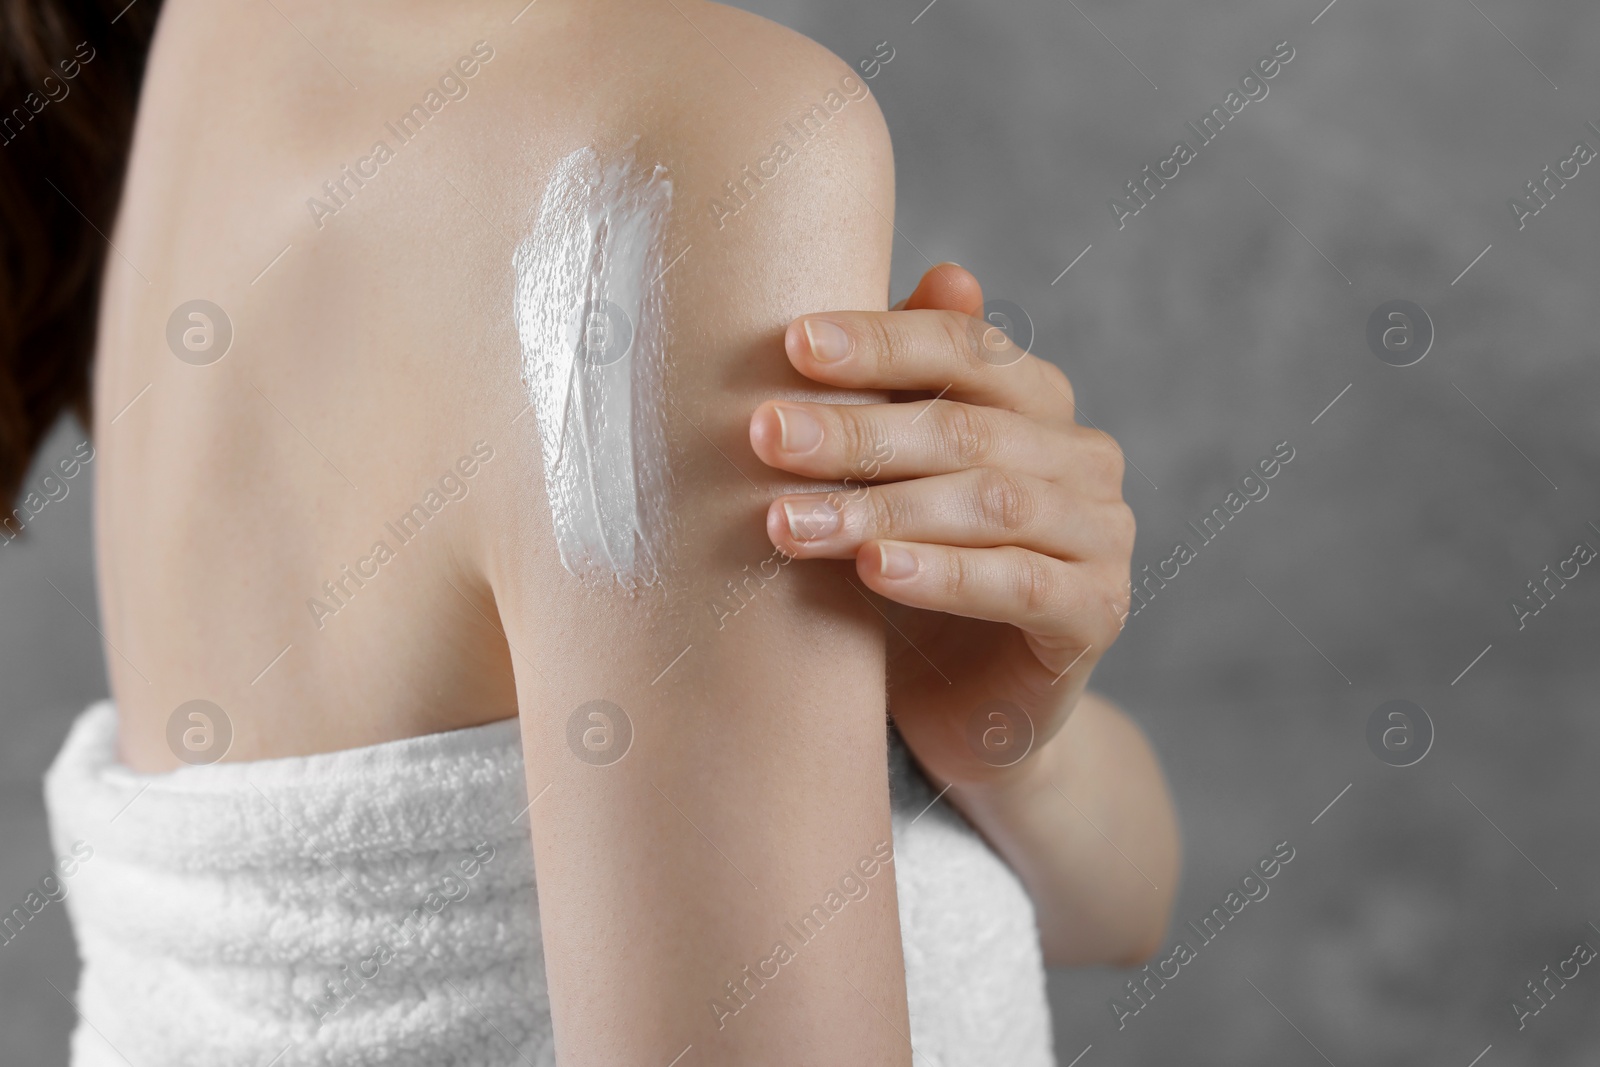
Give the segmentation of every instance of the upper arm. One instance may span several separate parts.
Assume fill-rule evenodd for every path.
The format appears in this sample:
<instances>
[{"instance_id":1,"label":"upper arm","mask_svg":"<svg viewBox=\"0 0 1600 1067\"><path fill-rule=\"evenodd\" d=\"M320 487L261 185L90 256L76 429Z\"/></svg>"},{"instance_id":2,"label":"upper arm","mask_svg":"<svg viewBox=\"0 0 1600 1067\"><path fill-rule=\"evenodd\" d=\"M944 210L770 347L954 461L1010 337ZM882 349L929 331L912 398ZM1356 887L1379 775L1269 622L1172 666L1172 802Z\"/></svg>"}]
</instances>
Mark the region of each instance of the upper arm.
<instances>
[{"instance_id":1,"label":"upper arm","mask_svg":"<svg viewBox=\"0 0 1600 1067\"><path fill-rule=\"evenodd\" d=\"M697 1063L906 1062L904 980L892 866L879 863L891 845L887 787L882 622L843 566L784 560L765 537L765 508L793 479L763 467L748 448L748 417L763 399L811 391L783 356L782 330L798 313L833 308L882 309L887 292L893 181L887 138L874 102L836 59L742 17L713 31L726 47L750 35L743 57L763 81L759 94L699 44L694 75L595 139L597 166L619 158L630 140L637 167L663 166L672 189L659 252L642 256L660 299L619 296L634 335L627 360L649 360L659 336L659 368L634 368L631 386L650 403L631 405L638 494L663 494L636 514L653 559L631 591L605 573L630 564L609 558L585 569L557 552L564 507L550 487L572 458L545 437L573 401L530 398L520 377L486 402L506 424L509 461L496 471L494 516L482 538L482 572L512 651L526 760L544 945L558 1045L565 1063L669 1062L690 1043ZM611 367L581 388L592 399L618 383ZM550 197L534 189L526 216L532 228ZM812 137L791 125L814 104ZM741 204L730 201L727 182L745 186ZM629 253L613 248L603 254L625 268ZM658 445L663 477L646 470Z\"/></svg>"}]
</instances>

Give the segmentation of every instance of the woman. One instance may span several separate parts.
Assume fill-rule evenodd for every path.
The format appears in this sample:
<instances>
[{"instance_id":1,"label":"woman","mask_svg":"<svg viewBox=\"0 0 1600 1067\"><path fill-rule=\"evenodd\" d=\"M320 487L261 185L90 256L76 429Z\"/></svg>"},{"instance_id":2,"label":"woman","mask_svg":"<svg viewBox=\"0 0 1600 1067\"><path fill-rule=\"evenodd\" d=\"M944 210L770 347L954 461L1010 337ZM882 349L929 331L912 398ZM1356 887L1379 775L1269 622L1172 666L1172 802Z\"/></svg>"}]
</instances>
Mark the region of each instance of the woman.
<instances>
[{"instance_id":1,"label":"woman","mask_svg":"<svg viewBox=\"0 0 1600 1067\"><path fill-rule=\"evenodd\" d=\"M894 187L887 131L864 85L820 47L745 13L691 0L546 0L526 6L167 2L61 8L40 1L8 7L12 97L37 84L48 100L4 146L6 487L63 407L92 410L102 619L113 698L79 720L47 782L57 851L79 855L70 902L84 960L73 1062L268 1063L1049 1063L1041 963L1134 962L1155 949L1177 878L1175 831L1162 776L1136 727L1084 687L1125 613L1132 530L1115 443L1075 425L1066 377L983 323L977 281L955 265L935 266L900 311L885 312Z\"/></svg>"}]
</instances>

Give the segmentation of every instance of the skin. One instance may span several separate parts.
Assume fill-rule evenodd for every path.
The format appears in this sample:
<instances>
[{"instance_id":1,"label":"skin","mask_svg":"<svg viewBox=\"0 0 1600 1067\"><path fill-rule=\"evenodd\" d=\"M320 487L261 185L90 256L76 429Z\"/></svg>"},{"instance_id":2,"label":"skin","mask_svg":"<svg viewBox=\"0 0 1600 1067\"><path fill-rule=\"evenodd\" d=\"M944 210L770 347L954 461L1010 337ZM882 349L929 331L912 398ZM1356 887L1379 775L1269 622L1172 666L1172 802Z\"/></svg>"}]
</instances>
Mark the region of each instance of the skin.
<instances>
[{"instance_id":1,"label":"skin","mask_svg":"<svg viewBox=\"0 0 1600 1067\"><path fill-rule=\"evenodd\" d=\"M1028 702L1041 730L1037 752L1007 773L963 766L949 731L957 698L902 699L932 684L886 645L884 621L864 590L889 591L854 555L792 562L753 588L749 569L775 557L768 516L773 501L816 490L815 479L752 454L751 421L765 402L872 405L912 385L870 371L858 381L825 380L797 362L791 323L818 308L886 311L894 177L887 132L871 96L853 99L730 219L705 208L850 71L815 44L745 13L689 0L544 0L517 15L479 4L209 4L168 0L154 46L106 275L94 382L100 618L125 764L155 774L181 765L166 738L175 708L197 697L215 702L233 733L227 761L303 756L520 716L551 1007L562 1064L668 1062L692 1041L697 1064L909 1063L903 963L893 881L883 873L738 1016L719 1025L707 1004L890 833L883 714L892 668L896 716L923 763L1035 892L1046 942L1083 958L1120 959L1145 947L1160 908L1123 910L1117 864L1042 784L1054 782L1143 869L1170 888L1161 818L1141 808L1161 780L1136 730L1086 697L1069 719ZM670 169L675 191L667 247L687 251L667 275L673 548L660 585L633 592L576 580L558 561L510 308L510 256L558 159L583 144L618 153L637 135L636 154ZM940 629L950 612L923 602L900 627L970 693L1016 693L1032 645L1060 656L1073 639L982 622L1008 673ZM494 51L453 99L319 225L306 207L481 39ZM174 308L199 297L224 308L235 338L225 355L201 367L175 358L164 337ZM632 747L610 766L586 764L567 744L571 715L596 698L621 706L633 723ZM401 541L387 527L433 490L441 496L423 531ZM903 311L903 343L918 351L939 341L939 320ZM376 540L391 541L392 561L371 563Z\"/></svg>"},{"instance_id":2,"label":"skin","mask_svg":"<svg viewBox=\"0 0 1600 1067\"><path fill-rule=\"evenodd\" d=\"M785 494L768 510L767 529L774 546L801 559L852 559L864 584L904 609L888 619L902 646L890 666L890 711L919 764L1019 873L1036 904L1046 958L1051 964L1136 963L1154 953L1170 912L1179 863L1175 816L1158 764L1138 728L1108 701L1085 691L1093 667L1118 636L1125 613L1135 521L1121 494L1122 452L1110 435L1075 424L1070 382L1056 366L1016 347L1005 332L984 322L978 279L954 263L934 266L898 311L804 316L785 331L785 352L798 371L830 386L887 390L892 403L868 405L767 402L750 418L750 446L770 466L846 486L841 492ZM972 722L994 700L1005 708L982 724L1032 737L1031 747L985 760L972 740Z\"/></svg>"},{"instance_id":3,"label":"skin","mask_svg":"<svg viewBox=\"0 0 1600 1067\"><path fill-rule=\"evenodd\" d=\"M698 1064L910 1063L903 955L891 866L733 1018L719 1020L709 1005L889 835L883 624L836 563L788 571L723 626L711 608L746 568L773 555L762 524L768 502L798 483L748 455L746 420L764 398L822 396L783 356L784 325L819 306L884 310L892 239L893 161L881 115L863 90L734 218L720 223L705 206L795 118L838 86L849 69L813 43L750 15L699 3L541 1L523 13L472 3L227 4L172 0L158 29L107 272L96 370L97 536L102 626L125 763L146 772L178 766L166 727L184 701L213 700L233 727L226 760L266 759L354 747L520 716L550 1009L562 1065L669 1062L691 1043ZM679 262L663 278L671 342L666 401L675 522L661 584L633 592L574 579L557 555L512 310L512 245L528 229L555 163L582 145L617 155L636 137L635 154L672 172L675 205L664 241ZM480 39L495 51L454 99L318 227L306 202L357 160ZM172 310L197 297L226 309L235 337L225 356L202 367L175 358L164 337ZM568 743L568 721L594 699L622 707L633 722L632 746L612 765L586 764ZM477 449L492 450L418 533L402 541L388 528ZM718 48L762 78L755 93ZM379 539L391 544L391 561L365 565Z\"/></svg>"}]
</instances>

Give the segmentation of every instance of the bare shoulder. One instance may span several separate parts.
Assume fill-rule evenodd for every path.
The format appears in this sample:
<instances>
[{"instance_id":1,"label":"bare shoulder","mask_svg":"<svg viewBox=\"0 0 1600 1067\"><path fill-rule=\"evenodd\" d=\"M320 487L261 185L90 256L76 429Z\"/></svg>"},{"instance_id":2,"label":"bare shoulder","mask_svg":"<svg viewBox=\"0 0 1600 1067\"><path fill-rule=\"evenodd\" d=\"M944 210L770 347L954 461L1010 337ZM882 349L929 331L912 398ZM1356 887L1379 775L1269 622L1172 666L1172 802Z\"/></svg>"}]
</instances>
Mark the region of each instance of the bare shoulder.
<instances>
[{"instance_id":1,"label":"bare shoulder","mask_svg":"<svg viewBox=\"0 0 1600 1067\"><path fill-rule=\"evenodd\" d=\"M523 140L559 151L562 145L624 145L639 137L641 152L664 160L673 172L679 218L690 204L717 231L757 201L820 191L828 195L854 187L878 211L892 217L893 169L888 129L867 85L843 60L804 35L745 11L699 0L669 0L658 4L627 4L625 19L601 8L588 14L538 4L524 19L544 18L504 44L507 86L487 135L508 125L523 132Z\"/></svg>"},{"instance_id":2,"label":"bare shoulder","mask_svg":"<svg viewBox=\"0 0 1600 1067\"><path fill-rule=\"evenodd\" d=\"M725 132L736 136L775 133L775 144L787 138L791 151L831 130L834 150L888 154L888 134L881 114L866 85L845 61L817 42L793 30L744 11L717 4L696 4L697 15L692 27L687 13L680 11L684 25L700 38L700 47L677 50L675 60L686 72L695 71L684 101L694 108L681 117L703 116L733 123Z\"/></svg>"},{"instance_id":3,"label":"bare shoulder","mask_svg":"<svg viewBox=\"0 0 1600 1067\"><path fill-rule=\"evenodd\" d=\"M575 315L586 316L580 345L601 344L597 366L660 331L660 353L637 346L631 356L664 419L640 428L641 440L660 439L671 468L677 545L727 543L727 529L737 527L740 559L761 551L762 514L779 481L750 455L746 420L763 399L812 390L789 366L780 340L787 322L804 313L837 308L882 309L886 301L895 196L892 152L883 118L864 81L820 44L766 20L721 5L677 1L628 7L627 29L552 7L501 50L508 68L477 143L492 176L482 197L466 189L505 237L485 240L486 292L502 287L514 262L517 315L481 348L500 373L514 363L522 373L516 386L477 396L489 425L516 425L507 493L550 483L570 435L552 421L569 413L564 391L541 413L538 375L572 379L565 354L553 364L540 354L572 349ZM563 502L554 499L551 515L517 498L490 530L489 569L555 574L547 524L559 524ZM639 257L626 268L647 283L597 304L585 271L606 262L605 285L617 281L624 253ZM641 241L608 249L623 238L624 224L635 227Z\"/></svg>"},{"instance_id":4,"label":"bare shoulder","mask_svg":"<svg viewBox=\"0 0 1600 1067\"><path fill-rule=\"evenodd\" d=\"M692 136L695 123L710 120L719 124L721 172L701 176L708 187L699 206L708 225L720 231L761 214L760 201L767 196L804 198L809 194L826 198L842 216L835 215L836 225L863 211L884 223L893 215L893 169L891 144L885 121L867 85L843 60L807 37L743 11L709 4L702 8L737 47L712 53L709 40L695 63L720 65L725 69L690 100L675 124L683 136Z\"/></svg>"}]
</instances>

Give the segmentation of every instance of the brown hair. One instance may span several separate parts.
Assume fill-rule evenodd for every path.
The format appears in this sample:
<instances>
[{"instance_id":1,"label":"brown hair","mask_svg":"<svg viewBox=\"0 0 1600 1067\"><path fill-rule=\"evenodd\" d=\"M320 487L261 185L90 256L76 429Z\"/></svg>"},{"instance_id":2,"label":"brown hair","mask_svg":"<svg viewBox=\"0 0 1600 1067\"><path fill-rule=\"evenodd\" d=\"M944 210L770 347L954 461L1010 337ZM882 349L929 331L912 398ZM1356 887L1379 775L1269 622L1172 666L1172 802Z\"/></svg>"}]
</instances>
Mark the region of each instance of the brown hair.
<instances>
[{"instance_id":1,"label":"brown hair","mask_svg":"<svg viewBox=\"0 0 1600 1067\"><path fill-rule=\"evenodd\" d=\"M0 0L0 511L10 507L39 443L65 409L88 425L89 379L102 267L121 189L138 94L161 0Z\"/></svg>"}]
</instances>

